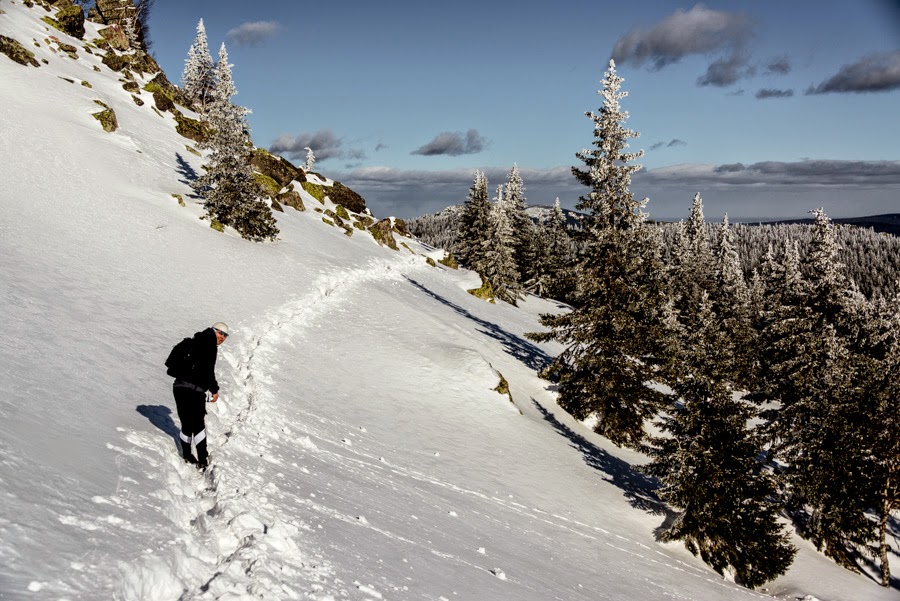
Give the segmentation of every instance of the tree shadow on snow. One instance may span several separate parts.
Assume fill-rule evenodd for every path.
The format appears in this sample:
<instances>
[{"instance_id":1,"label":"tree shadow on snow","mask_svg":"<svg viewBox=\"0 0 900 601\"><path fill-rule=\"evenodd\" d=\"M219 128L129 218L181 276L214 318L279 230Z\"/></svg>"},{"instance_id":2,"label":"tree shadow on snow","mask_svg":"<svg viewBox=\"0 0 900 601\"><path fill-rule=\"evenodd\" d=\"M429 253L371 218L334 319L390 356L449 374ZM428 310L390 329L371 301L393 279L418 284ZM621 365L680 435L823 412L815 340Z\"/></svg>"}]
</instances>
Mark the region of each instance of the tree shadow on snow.
<instances>
[{"instance_id":1,"label":"tree shadow on snow","mask_svg":"<svg viewBox=\"0 0 900 601\"><path fill-rule=\"evenodd\" d=\"M199 178L199 174L197 172L185 159L180 153L176 153L177 169L178 175L181 176L180 182L185 184L190 185Z\"/></svg>"},{"instance_id":2,"label":"tree shadow on snow","mask_svg":"<svg viewBox=\"0 0 900 601\"><path fill-rule=\"evenodd\" d=\"M601 449L560 421L532 397L532 402L543 417L555 430L570 441L571 446L582 453L584 461L591 467L603 473L603 478L621 489L632 506L652 514L665 516L665 520L658 530L666 527L677 515L657 495L655 491L658 487L658 482L653 478L640 473L630 464Z\"/></svg>"},{"instance_id":3,"label":"tree shadow on snow","mask_svg":"<svg viewBox=\"0 0 900 601\"><path fill-rule=\"evenodd\" d=\"M138 405L136 411L145 417L155 426L167 434L171 436L177 441L179 437L180 430L173 420L171 408L163 405Z\"/></svg>"},{"instance_id":4,"label":"tree shadow on snow","mask_svg":"<svg viewBox=\"0 0 900 601\"><path fill-rule=\"evenodd\" d=\"M464 308L435 293L413 279L406 277L409 282L418 289L439 302L449 307L461 315L475 322L479 327L480 332L500 342L508 353L533 370L539 371L551 361L550 357L535 345L519 336L510 333L495 324L477 317Z\"/></svg>"}]
</instances>

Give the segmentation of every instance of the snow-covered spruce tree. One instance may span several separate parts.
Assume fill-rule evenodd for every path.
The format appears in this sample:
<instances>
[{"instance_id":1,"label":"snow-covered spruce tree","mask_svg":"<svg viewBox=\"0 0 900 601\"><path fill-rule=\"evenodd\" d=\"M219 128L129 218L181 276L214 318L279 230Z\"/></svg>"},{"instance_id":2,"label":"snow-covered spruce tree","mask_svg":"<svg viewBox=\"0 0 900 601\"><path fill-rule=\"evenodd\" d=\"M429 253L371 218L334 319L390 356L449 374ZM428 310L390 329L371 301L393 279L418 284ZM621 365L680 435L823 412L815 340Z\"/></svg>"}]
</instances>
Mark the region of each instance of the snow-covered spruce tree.
<instances>
[{"instance_id":1,"label":"snow-covered spruce tree","mask_svg":"<svg viewBox=\"0 0 900 601\"><path fill-rule=\"evenodd\" d=\"M482 274L490 284L496 298L502 300L515 306L520 297L519 274L515 261L515 234L511 217L511 209L504 194L503 185L498 185L497 190L497 195L491 207L490 218L490 235L484 242L484 270Z\"/></svg>"},{"instance_id":2,"label":"snow-covered spruce tree","mask_svg":"<svg viewBox=\"0 0 900 601\"><path fill-rule=\"evenodd\" d=\"M304 169L307 173L312 171L316 160L314 153L311 147L305 147L304 149L307 151L305 164Z\"/></svg>"},{"instance_id":3,"label":"snow-covered spruce tree","mask_svg":"<svg viewBox=\"0 0 900 601\"><path fill-rule=\"evenodd\" d=\"M224 225L233 227L245 238L253 241L274 240L279 233L271 209L261 198L264 192L254 178L250 165L251 144L246 121L248 109L231 104L231 99L237 92L233 82L225 44L221 45L216 73L217 82L203 120L212 132L202 147L210 150L206 173L196 180L192 186L205 198L206 216Z\"/></svg>"},{"instance_id":4,"label":"snow-covered spruce tree","mask_svg":"<svg viewBox=\"0 0 900 601\"><path fill-rule=\"evenodd\" d=\"M578 235L581 252L577 265L576 309L560 315L543 315L540 322L551 331L529 334L534 341L558 340L568 347L544 369L544 374L559 380L559 405L578 419L596 416L595 430L618 445L639 446L645 435L643 422L657 413L665 397L649 384L657 376L655 365L664 346L663 310L667 298L663 282L658 231L648 225L643 211L646 201L636 201L629 189L632 174L641 166L629 164L644 153L626 153L627 140L639 134L624 127L627 115L618 102L628 94L620 89L623 79L616 74L614 61L610 61L599 95L605 100L598 114L586 112L594 124L594 149L581 151L576 155L585 165L585 169L573 168L573 173L579 182L589 187L591 191L579 199L578 209L585 212Z\"/></svg>"},{"instance_id":5,"label":"snow-covered spruce tree","mask_svg":"<svg viewBox=\"0 0 900 601\"><path fill-rule=\"evenodd\" d=\"M561 208L559 198L555 198L554 206L549 217L544 223L547 251L547 270L550 275L549 287L547 294L552 298L565 301L570 300L575 288L575 283L573 263L575 256L571 239L566 226L566 218Z\"/></svg>"},{"instance_id":6,"label":"snow-covered spruce tree","mask_svg":"<svg viewBox=\"0 0 900 601\"><path fill-rule=\"evenodd\" d=\"M719 237L714 260L714 286L710 292L715 311L727 335L726 342L729 348L730 365L728 367L730 381L743 389L748 389L756 373L756 334L752 327L750 311L750 296L742 270L740 258L737 252L726 214L719 232Z\"/></svg>"},{"instance_id":7,"label":"snow-covered spruce tree","mask_svg":"<svg viewBox=\"0 0 900 601\"><path fill-rule=\"evenodd\" d=\"M704 217L702 198L698 192L694 197L688 222L680 222L676 237L676 244L669 269L669 279L677 310L684 316L688 317L692 308L696 308L703 291L711 291L714 283L713 255L709 245L708 230Z\"/></svg>"},{"instance_id":8,"label":"snow-covered spruce tree","mask_svg":"<svg viewBox=\"0 0 900 601\"><path fill-rule=\"evenodd\" d=\"M524 290L545 298L551 290L553 274L550 269L549 243L547 230L542 216L536 225L530 228L530 234L526 250L522 254L524 263L519 263L522 272L521 276Z\"/></svg>"},{"instance_id":9,"label":"snow-covered spruce tree","mask_svg":"<svg viewBox=\"0 0 900 601\"><path fill-rule=\"evenodd\" d=\"M506 204L513 231L514 258L519 270L522 281L531 277L534 274L526 274L524 267L530 263L534 258L531 253L534 233L534 226L526 211L525 186L515 162L507 177L505 192Z\"/></svg>"},{"instance_id":10,"label":"snow-covered spruce tree","mask_svg":"<svg viewBox=\"0 0 900 601\"><path fill-rule=\"evenodd\" d=\"M719 573L732 569L737 581L746 586L754 588L784 573L792 562L795 552L777 519L779 507L773 503L776 490L775 481L756 459L763 440L747 423L757 414L749 404L734 399L727 367L722 363L719 350L729 344L722 321L714 315L707 293L702 292L696 310L694 323L679 336L682 342L674 357L683 375L672 384L674 392L683 401L683 407L673 406L659 423L664 434L651 438L650 455L653 461L643 470L661 480L661 499L682 510L673 523L661 534L662 540L682 540L693 554L698 554Z\"/></svg>"},{"instance_id":11,"label":"snow-covered spruce tree","mask_svg":"<svg viewBox=\"0 0 900 601\"><path fill-rule=\"evenodd\" d=\"M473 183L468 192L468 196L458 221L458 232L457 241L453 250L457 257L466 267L483 275L485 270L485 262L486 242L491 233L491 223L490 218L491 208L487 188L487 178L482 171L476 170Z\"/></svg>"},{"instance_id":12,"label":"snow-covered spruce tree","mask_svg":"<svg viewBox=\"0 0 900 601\"><path fill-rule=\"evenodd\" d=\"M185 62L185 67L182 77L182 86L185 94L199 112L204 113L208 101L216 85L215 74L215 67L208 46L208 42L204 24L202 19L198 22L196 37L188 52L188 56Z\"/></svg>"},{"instance_id":13,"label":"snow-covered spruce tree","mask_svg":"<svg viewBox=\"0 0 900 601\"><path fill-rule=\"evenodd\" d=\"M889 302L882 300L877 304L873 341L875 349L873 355L877 360L873 374L875 408L872 414L872 451L874 463L872 474L877 501L875 505L877 555L880 565L882 586L890 586L891 573L889 564L888 525L892 512L900 510L900 292Z\"/></svg>"}]
</instances>

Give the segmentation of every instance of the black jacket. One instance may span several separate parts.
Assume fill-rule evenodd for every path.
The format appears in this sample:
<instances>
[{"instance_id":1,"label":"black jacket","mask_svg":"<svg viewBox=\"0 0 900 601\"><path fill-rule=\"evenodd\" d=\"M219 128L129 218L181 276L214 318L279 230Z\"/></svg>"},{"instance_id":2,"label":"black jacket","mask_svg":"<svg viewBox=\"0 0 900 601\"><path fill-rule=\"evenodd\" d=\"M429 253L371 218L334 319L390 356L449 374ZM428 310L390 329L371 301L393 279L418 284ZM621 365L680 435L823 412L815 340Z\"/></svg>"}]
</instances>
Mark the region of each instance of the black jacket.
<instances>
[{"instance_id":1,"label":"black jacket","mask_svg":"<svg viewBox=\"0 0 900 601\"><path fill-rule=\"evenodd\" d=\"M196 333L192 339L192 350L191 354L193 363L191 374L183 380L216 394L219 390L219 386L215 377L215 365L217 357L217 342L215 332L211 327Z\"/></svg>"}]
</instances>

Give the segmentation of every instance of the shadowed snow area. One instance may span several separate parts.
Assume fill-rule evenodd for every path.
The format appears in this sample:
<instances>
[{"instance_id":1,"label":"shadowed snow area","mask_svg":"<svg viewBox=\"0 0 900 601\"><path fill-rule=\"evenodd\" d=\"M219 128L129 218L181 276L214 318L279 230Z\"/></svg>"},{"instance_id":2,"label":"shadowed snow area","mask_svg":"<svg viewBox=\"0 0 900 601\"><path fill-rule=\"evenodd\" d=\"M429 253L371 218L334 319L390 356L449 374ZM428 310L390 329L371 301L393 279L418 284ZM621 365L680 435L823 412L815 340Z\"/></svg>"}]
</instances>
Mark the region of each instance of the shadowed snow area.
<instances>
[{"instance_id":1,"label":"shadowed snow area","mask_svg":"<svg viewBox=\"0 0 900 601\"><path fill-rule=\"evenodd\" d=\"M49 63L38 68L21 66L0 55L0 400L0 599L230 600L249 599L592 600L817 598L836 601L896 599L897 593L835 566L804 543L793 569L762 591L749 591L723 579L678 544L657 544L652 533L667 517L647 480L633 469L644 457L617 449L562 412L536 369L560 348L530 343L523 333L539 329L538 314L562 308L532 296L518 308L481 302L465 292L479 282L476 274L428 266L423 255L444 255L410 240L398 253L379 246L366 231L349 237L324 223L308 197L307 211L278 213L280 241L257 245L210 229L188 184L202 169L202 159L187 150L170 114L155 114L149 93L139 107L97 55L82 51L83 42L47 28L39 19L44 9L3 1L0 33L13 37ZM203 474L180 460L176 443L179 425L163 362L173 344L221 319L233 333L219 349L217 369L222 399L207 406L211 467ZM98 99L115 109L121 129L107 134L92 116ZM77 61L50 49L49 34L80 48ZM494 391L501 374L508 380L514 402ZM96 38L97 26L88 22L86 40ZM181 208L171 195L180 193L188 206Z\"/></svg>"}]
</instances>

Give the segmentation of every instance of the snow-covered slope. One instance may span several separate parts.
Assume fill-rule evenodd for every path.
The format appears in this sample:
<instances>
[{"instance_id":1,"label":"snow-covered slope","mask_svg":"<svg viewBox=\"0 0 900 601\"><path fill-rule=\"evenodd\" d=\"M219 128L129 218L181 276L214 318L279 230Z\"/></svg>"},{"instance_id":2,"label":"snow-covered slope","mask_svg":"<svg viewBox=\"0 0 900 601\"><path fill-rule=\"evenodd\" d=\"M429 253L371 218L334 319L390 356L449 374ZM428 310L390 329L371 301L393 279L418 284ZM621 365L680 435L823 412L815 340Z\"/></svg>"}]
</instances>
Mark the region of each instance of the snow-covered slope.
<instances>
[{"instance_id":1,"label":"snow-covered slope","mask_svg":"<svg viewBox=\"0 0 900 601\"><path fill-rule=\"evenodd\" d=\"M537 314L558 308L533 297L520 308L486 304L465 293L478 278L425 263L429 249L407 240L412 251L387 251L362 231L349 238L312 211L279 213L280 242L258 245L210 229L187 183L202 165L174 130L174 121L136 103L97 56L80 52L78 61L50 50L44 39L51 34L80 48L84 43L45 28L42 9L8 1L0 3L0 33L15 38L49 64L27 68L0 56L0 587L1 599L405 599L536 600L760 599L768 596L726 582L677 544L657 544L652 532L666 517L633 467L642 457L612 447L561 412L534 369L554 347L526 342L522 333L538 329ZM207 419L213 465L204 475L181 462L175 442L178 426L163 360L174 342L221 319L234 333L220 349L217 371L223 394ZM843 571L799 541L802 550L792 571L767 591L786 600L812 594L822 600L897 599L869 578ZM96 99L114 107L121 129L107 134L92 116ZM494 391L501 373L509 381L513 402ZM188 205L181 208L171 195L182 194Z\"/></svg>"}]
</instances>

